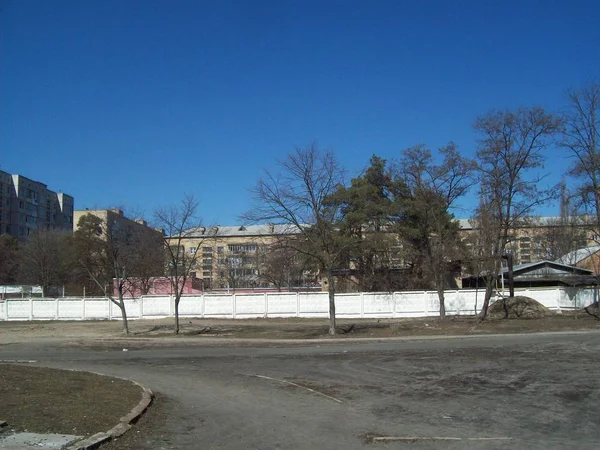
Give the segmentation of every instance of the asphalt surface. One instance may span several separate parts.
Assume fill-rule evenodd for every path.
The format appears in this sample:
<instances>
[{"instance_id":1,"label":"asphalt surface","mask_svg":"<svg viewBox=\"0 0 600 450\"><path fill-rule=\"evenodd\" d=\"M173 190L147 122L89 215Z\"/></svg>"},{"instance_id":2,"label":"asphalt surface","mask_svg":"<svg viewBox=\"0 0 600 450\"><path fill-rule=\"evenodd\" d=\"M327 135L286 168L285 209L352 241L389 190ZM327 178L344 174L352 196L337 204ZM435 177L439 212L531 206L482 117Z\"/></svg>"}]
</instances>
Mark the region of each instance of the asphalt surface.
<instances>
[{"instance_id":1,"label":"asphalt surface","mask_svg":"<svg viewBox=\"0 0 600 450\"><path fill-rule=\"evenodd\" d=\"M432 449L600 449L600 380L600 332L586 332L393 341L384 343L316 343L309 346L233 347L192 344L138 348L136 343L123 344L128 348L74 347L56 341L19 343L0 346L0 359L36 360L36 364L50 367L83 369L131 379L147 386L168 401L168 413L159 428L150 432L143 447L150 449L361 449L365 448Z\"/></svg>"}]
</instances>

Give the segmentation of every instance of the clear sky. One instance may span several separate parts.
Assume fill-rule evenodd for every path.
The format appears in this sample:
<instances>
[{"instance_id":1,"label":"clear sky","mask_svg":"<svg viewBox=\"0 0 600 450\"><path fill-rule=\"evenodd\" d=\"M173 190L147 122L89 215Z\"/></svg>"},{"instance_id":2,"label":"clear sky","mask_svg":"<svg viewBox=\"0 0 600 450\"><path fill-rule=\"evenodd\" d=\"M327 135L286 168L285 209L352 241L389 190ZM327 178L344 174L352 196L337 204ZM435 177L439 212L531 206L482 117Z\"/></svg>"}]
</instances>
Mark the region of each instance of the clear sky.
<instances>
[{"instance_id":1,"label":"clear sky","mask_svg":"<svg viewBox=\"0 0 600 450\"><path fill-rule=\"evenodd\" d=\"M476 117L490 110L538 105L555 110L563 105L564 91L600 76L600 2L593 0L459 1L245 0L241 1L125 0L0 0L0 170L30 177L75 197L76 209L121 206L151 216L155 207L179 201L185 193L194 193L200 201L203 219L209 224L232 225L250 205L249 191L264 168L271 168L293 148L317 141L320 147L332 148L352 176L365 167L372 153L385 158L396 158L401 149L423 142L434 148L453 140L466 155L473 155L476 139L471 127ZM547 169L557 181L568 163L559 149L549 149ZM557 207L543 212L557 214Z\"/></svg>"}]
</instances>

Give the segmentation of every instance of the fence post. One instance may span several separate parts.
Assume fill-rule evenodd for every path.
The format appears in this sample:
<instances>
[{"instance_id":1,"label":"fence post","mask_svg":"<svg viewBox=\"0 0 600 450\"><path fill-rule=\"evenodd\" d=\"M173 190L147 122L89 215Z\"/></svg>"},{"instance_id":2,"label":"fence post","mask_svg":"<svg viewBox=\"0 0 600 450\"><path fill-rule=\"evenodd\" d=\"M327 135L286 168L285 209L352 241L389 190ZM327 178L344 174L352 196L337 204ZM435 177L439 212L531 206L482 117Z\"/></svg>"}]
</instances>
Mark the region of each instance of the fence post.
<instances>
[{"instance_id":1,"label":"fence post","mask_svg":"<svg viewBox=\"0 0 600 450\"><path fill-rule=\"evenodd\" d=\"M300 303L299 292L296 292L296 307L297 305L296 317L300 317Z\"/></svg>"},{"instance_id":2,"label":"fence post","mask_svg":"<svg viewBox=\"0 0 600 450\"><path fill-rule=\"evenodd\" d=\"M360 318L364 318L364 293L362 290L360 293L360 308L359 315L360 313Z\"/></svg>"},{"instance_id":3,"label":"fence post","mask_svg":"<svg viewBox=\"0 0 600 450\"><path fill-rule=\"evenodd\" d=\"M170 318L174 316L174 298L172 294L170 294L169 299Z\"/></svg>"},{"instance_id":4,"label":"fence post","mask_svg":"<svg viewBox=\"0 0 600 450\"><path fill-rule=\"evenodd\" d=\"M29 316L29 320L32 321L33 319L33 298L31 295L29 298L30 311Z\"/></svg>"},{"instance_id":5,"label":"fence post","mask_svg":"<svg viewBox=\"0 0 600 450\"><path fill-rule=\"evenodd\" d=\"M268 294L266 291L264 294L265 310L264 318L268 318Z\"/></svg>"},{"instance_id":6,"label":"fence post","mask_svg":"<svg viewBox=\"0 0 600 450\"><path fill-rule=\"evenodd\" d=\"M55 320L58 320L59 318L59 300L58 296L55 300L56 303L55 308Z\"/></svg>"},{"instance_id":7,"label":"fence post","mask_svg":"<svg viewBox=\"0 0 600 450\"><path fill-rule=\"evenodd\" d=\"M235 293L234 292L232 299L233 302L232 307L232 318L235 319L236 317L236 304L237 298Z\"/></svg>"},{"instance_id":8,"label":"fence post","mask_svg":"<svg viewBox=\"0 0 600 450\"><path fill-rule=\"evenodd\" d=\"M85 298L82 298L81 315L81 320L85 320Z\"/></svg>"}]
</instances>

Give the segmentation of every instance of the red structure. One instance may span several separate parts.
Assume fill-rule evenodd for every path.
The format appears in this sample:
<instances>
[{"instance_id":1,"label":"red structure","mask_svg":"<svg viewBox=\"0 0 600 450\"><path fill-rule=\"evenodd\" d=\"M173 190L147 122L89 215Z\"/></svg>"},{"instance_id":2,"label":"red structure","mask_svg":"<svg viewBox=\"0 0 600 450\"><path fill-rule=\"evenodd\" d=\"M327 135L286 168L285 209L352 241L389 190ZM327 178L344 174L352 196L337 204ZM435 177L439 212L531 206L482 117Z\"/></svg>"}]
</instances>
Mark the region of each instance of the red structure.
<instances>
[{"instance_id":1,"label":"red structure","mask_svg":"<svg viewBox=\"0 0 600 450\"><path fill-rule=\"evenodd\" d=\"M167 295L174 294L170 278L166 277L153 277L147 280L135 278L128 279L125 284L125 288L124 297L131 298L139 297L143 295ZM203 284L201 279L194 277L189 277L186 281L183 287L183 294L199 294L203 293ZM118 280L113 280L113 287L114 295L118 296Z\"/></svg>"}]
</instances>

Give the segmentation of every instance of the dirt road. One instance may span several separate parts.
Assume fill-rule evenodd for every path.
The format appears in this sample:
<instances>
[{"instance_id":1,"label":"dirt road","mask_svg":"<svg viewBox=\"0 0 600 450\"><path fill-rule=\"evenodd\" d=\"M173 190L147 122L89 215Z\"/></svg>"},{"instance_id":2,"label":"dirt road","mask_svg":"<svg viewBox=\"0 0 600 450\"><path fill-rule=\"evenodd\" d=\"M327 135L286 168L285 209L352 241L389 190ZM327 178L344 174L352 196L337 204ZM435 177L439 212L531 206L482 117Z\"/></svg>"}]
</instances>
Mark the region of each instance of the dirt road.
<instances>
[{"instance_id":1,"label":"dirt road","mask_svg":"<svg viewBox=\"0 0 600 450\"><path fill-rule=\"evenodd\" d=\"M185 341L117 348L82 342L74 347L66 340L33 340L0 346L0 358L36 360L37 364L53 367L85 369L132 379L144 384L160 394L156 409L148 411L146 420L150 424L130 433L110 448L161 449L237 449L241 448L270 449L408 448L413 449L531 449L598 448L598 409L600 390L597 374L600 361L600 332L582 332L437 339L423 339L366 344L325 342L291 347L280 343L264 346L209 345Z\"/></svg>"}]
</instances>

